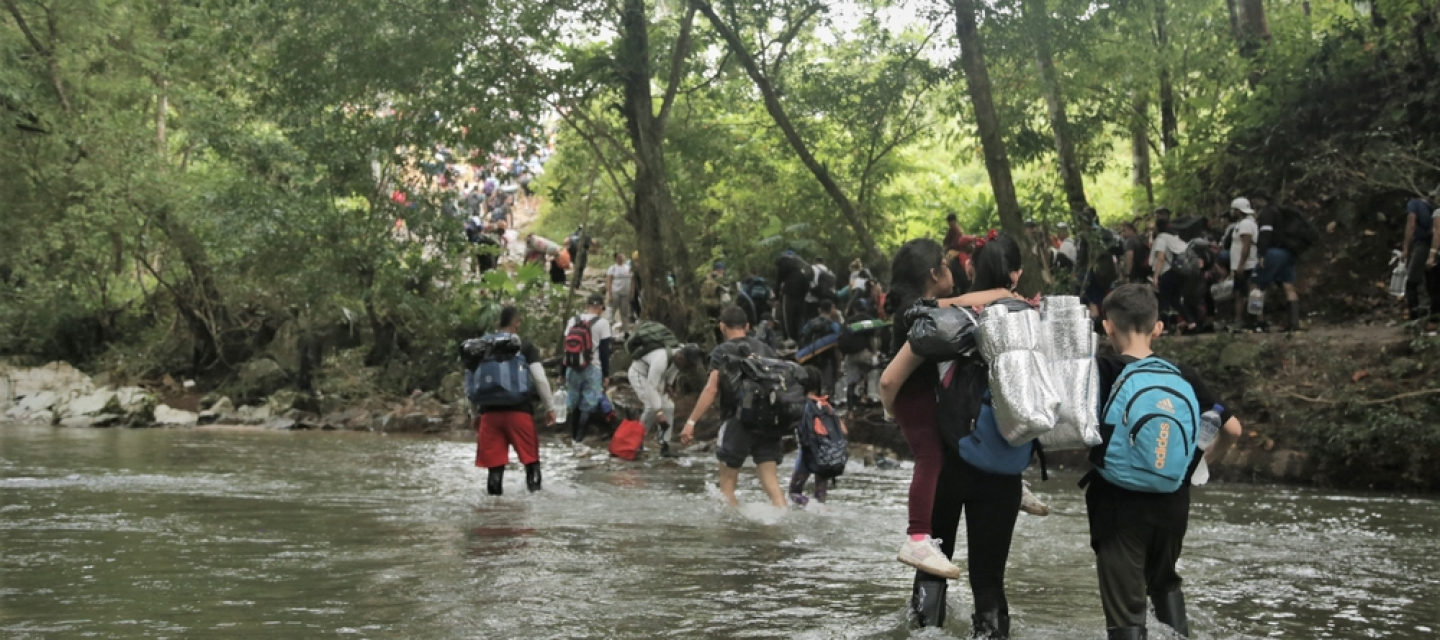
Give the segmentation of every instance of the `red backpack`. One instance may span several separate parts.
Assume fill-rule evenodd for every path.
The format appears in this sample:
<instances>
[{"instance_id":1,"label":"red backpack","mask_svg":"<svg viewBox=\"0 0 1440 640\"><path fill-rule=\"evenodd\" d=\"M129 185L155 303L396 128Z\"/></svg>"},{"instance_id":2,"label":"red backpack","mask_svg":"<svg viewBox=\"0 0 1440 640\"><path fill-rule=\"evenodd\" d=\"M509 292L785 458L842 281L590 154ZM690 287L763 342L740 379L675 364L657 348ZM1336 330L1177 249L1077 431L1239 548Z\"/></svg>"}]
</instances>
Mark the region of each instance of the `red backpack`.
<instances>
[{"instance_id":1,"label":"red backpack","mask_svg":"<svg viewBox=\"0 0 1440 640\"><path fill-rule=\"evenodd\" d=\"M627 460L634 460L636 457L645 437L645 430L642 423L635 420L624 420L617 428L610 442L609 451L611 455Z\"/></svg>"},{"instance_id":2,"label":"red backpack","mask_svg":"<svg viewBox=\"0 0 1440 640\"><path fill-rule=\"evenodd\" d=\"M572 326L567 331L563 341L563 364L566 368L578 370L586 368L590 365L594 346L590 329L592 321L582 321L577 315Z\"/></svg>"}]
</instances>

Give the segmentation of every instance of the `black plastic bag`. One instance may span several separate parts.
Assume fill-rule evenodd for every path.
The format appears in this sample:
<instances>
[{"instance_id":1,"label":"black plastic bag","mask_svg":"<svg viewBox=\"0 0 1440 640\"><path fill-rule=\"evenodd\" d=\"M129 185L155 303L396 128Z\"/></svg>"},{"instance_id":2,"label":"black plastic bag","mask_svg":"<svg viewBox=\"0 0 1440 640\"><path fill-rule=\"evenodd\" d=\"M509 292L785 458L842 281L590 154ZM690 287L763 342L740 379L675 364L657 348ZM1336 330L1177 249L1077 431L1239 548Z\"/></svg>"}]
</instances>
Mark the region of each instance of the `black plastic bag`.
<instances>
[{"instance_id":1,"label":"black plastic bag","mask_svg":"<svg viewBox=\"0 0 1440 640\"><path fill-rule=\"evenodd\" d=\"M928 360L941 361L972 355L976 349L975 333L980 318L970 310L958 307L936 307L933 302L927 301L916 305L907 311L907 316L913 321L907 337L912 352Z\"/></svg>"}]
</instances>

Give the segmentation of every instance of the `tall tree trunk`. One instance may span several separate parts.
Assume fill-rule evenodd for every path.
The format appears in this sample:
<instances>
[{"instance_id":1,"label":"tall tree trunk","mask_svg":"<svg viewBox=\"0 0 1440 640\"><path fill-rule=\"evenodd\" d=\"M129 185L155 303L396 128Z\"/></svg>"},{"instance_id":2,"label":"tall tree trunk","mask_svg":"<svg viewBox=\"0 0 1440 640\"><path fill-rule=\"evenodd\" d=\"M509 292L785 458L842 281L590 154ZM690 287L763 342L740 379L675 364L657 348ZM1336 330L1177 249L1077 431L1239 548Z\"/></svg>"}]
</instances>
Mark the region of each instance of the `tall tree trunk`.
<instances>
[{"instance_id":1,"label":"tall tree trunk","mask_svg":"<svg viewBox=\"0 0 1440 640\"><path fill-rule=\"evenodd\" d=\"M695 298L686 294L693 282L687 245L681 233L681 218L676 208L668 181L664 155L664 121L656 118L651 87L652 80L648 34L649 20L645 0L624 0L621 18L621 44L618 58L623 88L623 110L635 155L634 197L628 217L635 230L641 258L637 265L646 298L646 314L678 331L688 329L690 309L686 302ZM673 269L676 279L676 289L672 292L666 277Z\"/></svg>"},{"instance_id":2,"label":"tall tree trunk","mask_svg":"<svg viewBox=\"0 0 1440 640\"><path fill-rule=\"evenodd\" d=\"M718 16L710 3L703 0L693 0L692 5L705 15L716 31L722 36L731 52L741 64L762 95L767 111L801 161L817 180L851 226L864 250L866 262L873 265L888 265L888 260L881 250L857 208L830 175L827 168L816 159L791 122L780 103L778 94L737 33Z\"/></svg>"},{"instance_id":3,"label":"tall tree trunk","mask_svg":"<svg viewBox=\"0 0 1440 640\"><path fill-rule=\"evenodd\" d=\"M1132 95L1132 111L1130 121L1132 156L1132 183L1136 189L1144 191L1147 207L1153 208L1154 204L1153 184L1151 178L1151 164L1147 117L1148 113L1148 99L1143 91L1134 91Z\"/></svg>"},{"instance_id":4,"label":"tall tree trunk","mask_svg":"<svg viewBox=\"0 0 1440 640\"><path fill-rule=\"evenodd\" d=\"M1024 223L1018 202L1002 134L1001 124L993 102L991 84L983 53L982 41L978 31L976 7L973 0L952 0L952 7L956 15L958 39L961 47L961 64L965 74L968 93L973 107L984 159L996 201L1002 229L1021 244L1024 261L1024 273L1020 288L1027 293L1039 292L1044 277L1043 268L1031 248L1032 240L1024 231Z\"/></svg>"},{"instance_id":5,"label":"tall tree trunk","mask_svg":"<svg viewBox=\"0 0 1440 640\"><path fill-rule=\"evenodd\" d=\"M1235 0L1237 11L1237 32L1239 39L1239 52L1246 57L1253 57L1264 43L1268 42L1271 38L1263 0Z\"/></svg>"},{"instance_id":6,"label":"tall tree trunk","mask_svg":"<svg viewBox=\"0 0 1440 640\"><path fill-rule=\"evenodd\" d=\"M1238 17L1237 0L1226 0L1229 22L1231 29L1232 37L1239 43L1242 39Z\"/></svg>"},{"instance_id":7,"label":"tall tree trunk","mask_svg":"<svg viewBox=\"0 0 1440 640\"><path fill-rule=\"evenodd\" d=\"M1084 190L1083 177L1076 154L1073 136L1069 123L1064 100L1049 43L1049 16L1044 0L1026 0L1024 10L1034 27L1031 31L1035 34L1036 62L1051 123L1056 149L1058 166L1068 205L1072 215L1089 205Z\"/></svg>"},{"instance_id":8,"label":"tall tree trunk","mask_svg":"<svg viewBox=\"0 0 1440 640\"><path fill-rule=\"evenodd\" d=\"M1178 129L1174 91L1169 66L1170 52L1166 21L1167 0L1156 0L1155 18L1156 42L1161 62L1159 77L1159 97L1161 117L1162 151L1167 153L1179 146Z\"/></svg>"}]
</instances>

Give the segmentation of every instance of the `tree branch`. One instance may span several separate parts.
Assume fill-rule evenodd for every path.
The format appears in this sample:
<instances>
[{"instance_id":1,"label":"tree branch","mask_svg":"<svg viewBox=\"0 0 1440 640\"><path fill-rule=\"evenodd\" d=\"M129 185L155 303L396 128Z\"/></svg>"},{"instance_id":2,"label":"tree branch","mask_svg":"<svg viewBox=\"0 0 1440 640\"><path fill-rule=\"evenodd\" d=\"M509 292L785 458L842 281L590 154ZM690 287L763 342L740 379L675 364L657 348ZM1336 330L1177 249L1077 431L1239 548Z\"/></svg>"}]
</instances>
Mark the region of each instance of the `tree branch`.
<instances>
[{"instance_id":1,"label":"tree branch","mask_svg":"<svg viewBox=\"0 0 1440 640\"><path fill-rule=\"evenodd\" d=\"M51 52L41 44L20 12L18 7L13 0L4 0L6 6L17 22L23 34L37 53L48 58Z\"/></svg>"},{"instance_id":2,"label":"tree branch","mask_svg":"<svg viewBox=\"0 0 1440 640\"><path fill-rule=\"evenodd\" d=\"M788 52L788 46L798 35L803 25L824 7L819 4L815 4L802 12L786 31L782 31L779 37L765 46L767 50L770 44L780 43L780 49L776 56L774 61L769 70L769 75L774 76L778 74L782 63Z\"/></svg>"},{"instance_id":3,"label":"tree branch","mask_svg":"<svg viewBox=\"0 0 1440 640\"><path fill-rule=\"evenodd\" d=\"M691 35L696 8L690 5L687 10L681 24L681 28L672 55L669 78L655 126L657 137L663 138L682 77L684 60L688 57Z\"/></svg>"}]
</instances>

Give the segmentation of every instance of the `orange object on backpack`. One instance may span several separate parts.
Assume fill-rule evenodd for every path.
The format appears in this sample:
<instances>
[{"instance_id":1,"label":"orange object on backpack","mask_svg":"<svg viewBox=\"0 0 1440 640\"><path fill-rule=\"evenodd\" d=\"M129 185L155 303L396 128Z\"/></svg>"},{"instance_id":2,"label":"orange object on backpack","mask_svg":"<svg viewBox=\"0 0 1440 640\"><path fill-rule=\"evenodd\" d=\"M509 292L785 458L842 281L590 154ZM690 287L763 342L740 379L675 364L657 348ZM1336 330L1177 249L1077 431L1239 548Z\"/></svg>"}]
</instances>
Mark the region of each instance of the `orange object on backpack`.
<instances>
[{"instance_id":1,"label":"orange object on backpack","mask_svg":"<svg viewBox=\"0 0 1440 640\"><path fill-rule=\"evenodd\" d=\"M562 269L569 269L571 264L571 258L568 249L562 249L555 257L555 263Z\"/></svg>"},{"instance_id":2,"label":"orange object on backpack","mask_svg":"<svg viewBox=\"0 0 1440 640\"><path fill-rule=\"evenodd\" d=\"M627 460L635 460L645 436L645 429L641 422L634 420L625 420L618 426L610 443L609 450L611 455Z\"/></svg>"}]
</instances>

